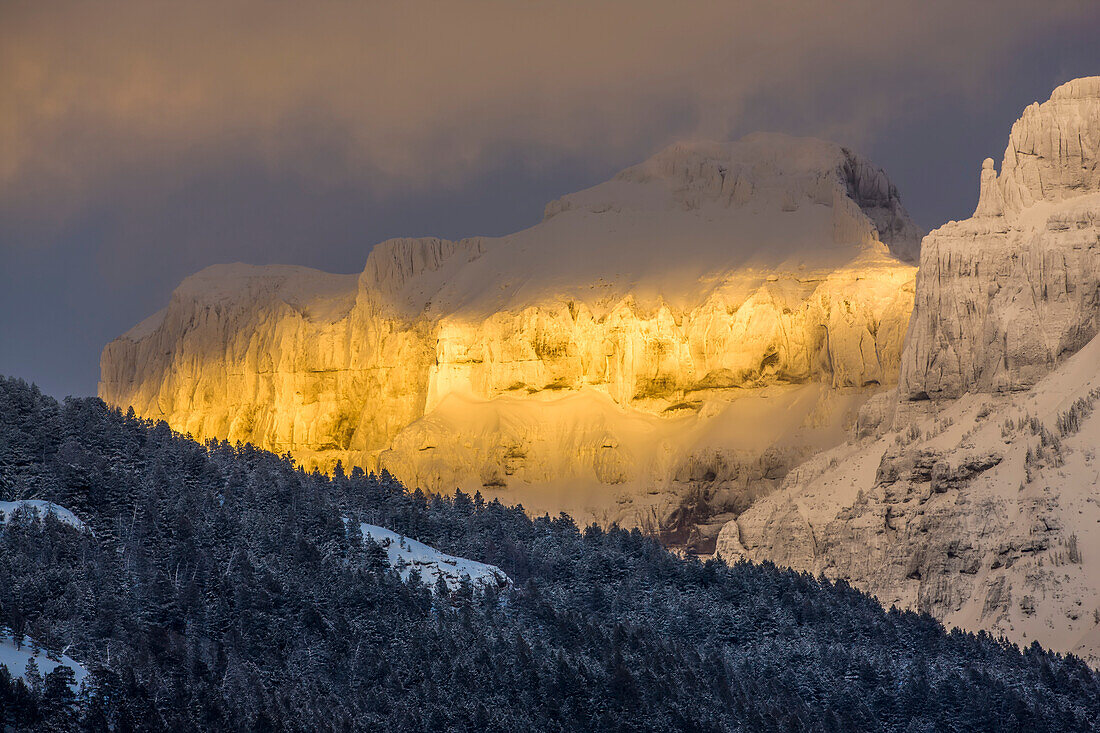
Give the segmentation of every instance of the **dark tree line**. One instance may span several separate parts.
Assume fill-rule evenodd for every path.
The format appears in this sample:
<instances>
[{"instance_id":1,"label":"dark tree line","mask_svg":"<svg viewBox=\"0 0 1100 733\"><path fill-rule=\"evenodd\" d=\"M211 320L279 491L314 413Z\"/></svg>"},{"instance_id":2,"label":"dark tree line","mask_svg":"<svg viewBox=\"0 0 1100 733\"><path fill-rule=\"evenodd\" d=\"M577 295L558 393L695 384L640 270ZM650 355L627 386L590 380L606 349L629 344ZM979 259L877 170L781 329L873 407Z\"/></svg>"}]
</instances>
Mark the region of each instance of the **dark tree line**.
<instances>
[{"instance_id":1,"label":"dark tree line","mask_svg":"<svg viewBox=\"0 0 1100 733\"><path fill-rule=\"evenodd\" d=\"M1100 721L1100 676L1081 661L1032 647L1023 650L988 635L947 632L929 616L883 609L872 599L848 587L765 565L680 560L637 531L577 527L568 516L529 518L522 510L459 493L448 499L409 491L390 477L339 472L332 478L299 470L287 457L223 443L198 444L166 428L109 409L98 399L53 400L22 381L0 379L0 499L42 498L74 510L93 530L83 533L50 517L16 516L0 530L0 624L82 661L91 672L82 694L73 696L62 674L33 686L0 670L0 722L19 730L465 730L902 731L1086 731ZM400 580L380 548L348 530L344 518L384 525L452 553L500 566L514 581L511 587L476 593L467 583L454 592Z\"/></svg>"}]
</instances>

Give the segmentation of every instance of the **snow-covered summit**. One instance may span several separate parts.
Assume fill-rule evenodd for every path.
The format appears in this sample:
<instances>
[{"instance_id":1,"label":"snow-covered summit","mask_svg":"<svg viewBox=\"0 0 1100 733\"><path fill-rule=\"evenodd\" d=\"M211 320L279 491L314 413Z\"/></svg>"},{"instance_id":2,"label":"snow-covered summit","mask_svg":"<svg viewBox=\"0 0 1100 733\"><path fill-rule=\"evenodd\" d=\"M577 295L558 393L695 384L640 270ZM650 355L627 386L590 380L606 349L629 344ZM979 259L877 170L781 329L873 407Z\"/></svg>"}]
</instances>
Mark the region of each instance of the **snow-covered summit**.
<instances>
[{"instance_id":1,"label":"snow-covered summit","mask_svg":"<svg viewBox=\"0 0 1100 733\"><path fill-rule=\"evenodd\" d=\"M259 300L279 300L299 310L318 309L329 315L346 312L354 301L358 276L353 274L334 274L306 267L286 265L253 265L242 263L211 265L184 279L173 293L173 298L183 301L192 300L204 304L225 307L253 303Z\"/></svg>"},{"instance_id":2,"label":"snow-covered summit","mask_svg":"<svg viewBox=\"0 0 1100 733\"><path fill-rule=\"evenodd\" d=\"M1051 100L1071 100L1100 99L1100 76L1093 76L1074 79L1066 82L1055 88L1051 95Z\"/></svg>"},{"instance_id":3,"label":"snow-covered summit","mask_svg":"<svg viewBox=\"0 0 1100 733\"><path fill-rule=\"evenodd\" d=\"M922 232L909 219L896 190L884 172L863 157L835 143L815 138L795 137L779 133L755 133L733 142L693 141L675 143L641 163L626 169L609 181L556 200L546 206L545 220L572 209L600 213L609 211L692 210L704 207L745 208L758 212L792 212L809 205L834 206L838 196L852 200L875 224L878 234L895 255L907 261L915 261Z\"/></svg>"},{"instance_id":4,"label":"snow-covered summit","mask_svg":"<svg viewBox=\"0 0 1100 733\"><path fill-rule=\"evenodd\" d=\"M1015 390L1031 386L1056 364L1086 344L1100 329L1097 292L1100 287L1100 100L1100 77L1088 77L1063 84L1046 102L1029 105L1013 124L999 174L991 158L982 163L979 202L972 218L949 223L930 233L923 242L913 318L906 343L900 379L904 398L953 398L970 391Z\"/></svg>"},{"instance_id":5,"label":"snow-covered summit","mask_svg":"<svg viewBox=\"0 0 1100 733\"><path fill-rule=\"evenodd\" d=\"M244 263L212 264L185 279L173 291L171 303L190 308L212 309L221 313L243 308L252 308L258 303L283 305L310 319L335 319L345 316L355 302L358 276L353 274L334 274L306 267L285 265L253 265ZM172 311L171 307L161 310L144 319L122 335L122 339L137 342L154 335L161 329Z\"/></svg>"},{"instance_id":6,"label":"snow-covered summit","mask_svg":"<svg viewBox=\"0 0 1100 733\"><path fill-rule=\"evenodd\" d=\"M1003 216L1011 223L1026 209L1039 202L1056 203L1100 190L1100 76L1075 79L1056 88L1047 102L1030 104L1012 127L999 174L995 171L993 159L983 161L980 198L975 217Z\"/></svg>"},{"instance_id":7,"label":"snow-covered summit","mask_svg":"<svg viewBox=\"0 0 1100 733\"><path fill-rule=\"evenodd\" d=\"M832 142L759 133L733 143L683 143L674 145L603 183L549 203L541 223L511 235L474 241L446 267L436 268L426 281L432 283L431 308L474 318L567 300L583 303L597 313L628 295L649 309L665 302L677 308L697 307L726 282L748 272L760 277L793 272L816 277L870 255L908 262L915 258L921 233L907 215L886 175L861 157Z\"/></svg>"}]
</instances>

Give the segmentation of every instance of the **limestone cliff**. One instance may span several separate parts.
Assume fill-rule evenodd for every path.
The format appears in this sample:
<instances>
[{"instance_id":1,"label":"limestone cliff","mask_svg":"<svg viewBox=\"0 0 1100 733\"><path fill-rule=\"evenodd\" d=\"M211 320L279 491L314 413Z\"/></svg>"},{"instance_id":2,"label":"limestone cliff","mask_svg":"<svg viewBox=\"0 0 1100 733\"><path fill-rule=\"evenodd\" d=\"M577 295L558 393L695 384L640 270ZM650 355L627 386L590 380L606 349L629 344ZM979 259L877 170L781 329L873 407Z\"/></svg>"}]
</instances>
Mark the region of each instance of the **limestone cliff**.
<instances>
[{"instance_id":1,"label":"limestone cliff","mask_svg":"<svg viewBox=\"0 0 1100 733\"><path fill-rule=\"evenodd\" d=\"M819 455L789 472L782 489L761 500L721 530L717 550L727 558L743 556L846 579L890 604L927 611L951 625L991 629L1025 645L1035 639L1047 646L1100 659L1100 492L1095 448L1100 440L1100 414L1093 409L1100 396L1100 338L1096 338L1100 300L1100 76L1059 86L1048 102L1030 106L1014 126L999 176L988 159L982 167L980 200L973 218L936 229L922 243L914 311L906 340L897 395L879 395L864 406L858 425L859 439Z\"/></svg>"},{"instance_id":2,"label":"limestone cliff","mask_svg":"<svg viewBox=\"0 0 1100 733\"><path fill-rule=\"evenodd\" d=\"M678 144L604 183L550 203L541 224L503 238L390 240L374 247L359 278L288 267L216 266L184 280L166 309L108 345L102 354L102 398L201 438L226 438L292 454L306 466L386 468L412 484L433 490L474 489L539 510L571 510L583 517L686 528L708 513L742 509L805 455L838 442L867 393L895 380L913 296L914 258L920 239L885 174L862 158L830 142L756 134L739 142Z\"/></svg>"},{"instance_id":3,"label":"limestone cliff","mask_svg":"<svg viewBox=\"0 0 1100 733\"><path fill-rule=\"evenodd\" d=\"M1100 214L1100 76L1072 81L1057 88L1047 103L1030 105L1012 129L999 176L988 158L982 166L979 204L972 219L949 223L927 236L922 246L916 301L900 378L900 392L905 399L956 397L969 390L1015 390L1031 386L1060 360L1080 349L1098 330L1100 311L1100 249L1097 245Z\"/></svg>"}]
</instances>

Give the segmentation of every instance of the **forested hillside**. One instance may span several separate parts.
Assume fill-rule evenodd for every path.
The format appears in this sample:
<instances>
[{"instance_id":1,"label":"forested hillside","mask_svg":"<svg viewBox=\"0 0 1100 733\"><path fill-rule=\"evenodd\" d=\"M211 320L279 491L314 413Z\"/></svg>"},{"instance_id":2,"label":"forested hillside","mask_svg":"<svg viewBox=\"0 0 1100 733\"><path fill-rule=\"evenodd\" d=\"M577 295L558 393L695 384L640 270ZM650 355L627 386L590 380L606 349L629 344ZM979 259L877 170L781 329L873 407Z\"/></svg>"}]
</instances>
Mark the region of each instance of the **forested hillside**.
<instances>
[{"instance_id":1,"label":"forested hillside","mask_svg":"<svg viewBox=\"0 0 1100 733\"><path fill-rule=\"evenodd\" d=\"M81 693L73 695L62 672L24 683L21 670L0 671L0 722L21 730L454 730L931 731L936 730L1085 731L1100 721L1100 676L1079 660L944 629L929 617L887 610L850 588L771 567L678 559L637 531L577 527L567 516L530 519L522 510L464 495L426 497L384 476L305 474L285 456L224 444L201 445L155 424L111 411L98 399L53 400L22 381L0 380L0 500L44 499L72 510L88 529L18 511L0 527L0 625L78 660L90 672ZM499 566L513 581L508 587L479 589L403 582L380 547L361 538L359 521L392 529L456 556Z\"/></svg>"}]
</instances>

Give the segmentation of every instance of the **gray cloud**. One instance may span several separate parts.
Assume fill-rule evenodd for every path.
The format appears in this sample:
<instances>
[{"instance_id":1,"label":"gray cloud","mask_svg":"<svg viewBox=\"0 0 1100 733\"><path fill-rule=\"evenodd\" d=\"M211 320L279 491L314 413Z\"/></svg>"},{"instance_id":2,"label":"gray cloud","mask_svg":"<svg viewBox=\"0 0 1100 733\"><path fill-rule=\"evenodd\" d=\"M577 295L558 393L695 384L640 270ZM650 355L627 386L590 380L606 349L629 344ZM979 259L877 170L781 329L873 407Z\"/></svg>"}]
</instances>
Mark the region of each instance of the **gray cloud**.
<instances>
[{"instance_id":1,"label":"gray cloud","mask_svg":"<svg viewBox=\"0 0 1100 733\"><path fill-rule=\"evenodd\" d=\"M1022 40L1056 31L1091 10L1086 3L1007 0L993 4L946 2L719 3L626 1L400 3L151 2L29 3L8 7L0 35L0 146L0 194L11 209L55 217L95 204L98 197L150 171L161 171L166 189L228 154L324 182L354 177L367 170L383 188L459 185L485 170L501 147L529 146L544 156L579 154L617 163L657 139L689 135L721 137L740 126L751 105L802 112L801 127L858 142L880 131L896 110L934 89L966 95L979 94L987 77ZM858 93L838 108L837 90Z\"/></svg>"},{"instance_id":2,"label":"gray cloud","mask_svg":"<svg viewBox=\"0 0 1100 733\"><path fill-rule=\"evenodd\" d=\"M914 213L927 225L967 213L980 159L998 152L1019 109L1067 77L1096 72L1095 43L1100 14L1093 0L735 2L625 0L534 2L163 2L159 0L43 3L10 1L0 7L0 255L13 265L0 275L0 371L35 378L49 371L54 391L92 391L98 346L162 303L177 279L216 260L287 261L346 271L358 270L372 243L392 235L501 233L535 222L545 200L599 180L679 137L726 138L765 128L833 138L869 153L894 176ZM68 310L50 292L64 289Z\"/></svg>"}]
</instances>

